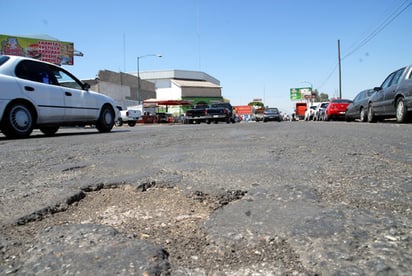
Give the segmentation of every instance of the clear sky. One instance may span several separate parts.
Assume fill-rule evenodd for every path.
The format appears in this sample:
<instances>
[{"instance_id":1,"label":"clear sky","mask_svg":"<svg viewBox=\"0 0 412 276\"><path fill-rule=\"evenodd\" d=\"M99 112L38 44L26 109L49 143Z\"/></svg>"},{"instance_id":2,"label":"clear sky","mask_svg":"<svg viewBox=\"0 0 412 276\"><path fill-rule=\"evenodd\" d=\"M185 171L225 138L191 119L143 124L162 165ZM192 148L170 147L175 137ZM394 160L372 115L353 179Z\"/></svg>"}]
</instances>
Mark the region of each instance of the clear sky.
<instances>
[{"instance_id":1,"label":"clear sky","mask_svg":"<svg viewBox=\"0 0 412 276\"><path fill-rule=\"evenodd\" d=\"M244 105L256 98L261 98L266 105L279 107L283 112L292 112L294 104L290 99L290 88L306 87L311 85L321 93L328 93L330 97L338 96L339 87L338 74L338 40L340 40L342 72L342 97L352 99L359 91L380 85L387 75L398 68L412 63L412 0L200 0L119 0L93 1L89 0L53 1L49 0L37 1L24 0L16 1L0 0L2 14L0 18L1 34L20 36L46 34L64 41L73 42L76 49L84 53L84 57L75 57L75 65L65 67L82 79L93 78L99 70L105 69L117 72L137 72L137 57L149 54L161 54L163 58L147 57L140 59L140 71L146 71L175 69L202 71L220 80L224 97L229 99L233 105Z\"/></svg>"}]
</instances>

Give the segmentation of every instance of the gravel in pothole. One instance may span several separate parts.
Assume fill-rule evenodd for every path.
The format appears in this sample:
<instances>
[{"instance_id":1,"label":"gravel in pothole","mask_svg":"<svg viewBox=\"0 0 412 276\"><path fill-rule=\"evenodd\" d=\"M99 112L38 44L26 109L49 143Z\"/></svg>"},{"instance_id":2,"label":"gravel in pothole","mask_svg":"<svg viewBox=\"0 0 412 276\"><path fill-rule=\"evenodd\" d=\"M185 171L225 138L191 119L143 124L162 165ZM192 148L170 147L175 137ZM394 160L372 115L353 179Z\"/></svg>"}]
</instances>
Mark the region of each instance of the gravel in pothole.
<instances>
[{"instance_id":1,"label":"gravel in pothole","mask_svg":"<svg viewBox=\"0 0 412 276\"><path fill-rule=\"evenodd\" d=\"M35 239L36 234L50 226L66 224L101 224L110 226L137 239L149 241L162 247L169 253L169 261L174 269L200 269L204 271L218 271L222 269L236 270L240 267L251 267L264 263L268 263L285 271L296 271L308 273L301 264L297 255L293 251L284 238L276 237L263 240L258 243L250 244L245 241L228 241L224 243L210 240L202 227L203 223L215 211L234 200L242 198L246 193L242 191L228 191L218 196L211 196L201 192L196 192L188 196L181 193L178 188L172 187L165 188L157 187L151 187L142 191L126 184L113 189L101 189L97 191L87 192L85 198L69 206L65 211L45 216L42 220L28 223L20 226L9 226L1 231L15 240L13 249L4 250L3 258L10 259L11 255L18 259L30 245L30 240Z\"/></svg>"}]
</instances>

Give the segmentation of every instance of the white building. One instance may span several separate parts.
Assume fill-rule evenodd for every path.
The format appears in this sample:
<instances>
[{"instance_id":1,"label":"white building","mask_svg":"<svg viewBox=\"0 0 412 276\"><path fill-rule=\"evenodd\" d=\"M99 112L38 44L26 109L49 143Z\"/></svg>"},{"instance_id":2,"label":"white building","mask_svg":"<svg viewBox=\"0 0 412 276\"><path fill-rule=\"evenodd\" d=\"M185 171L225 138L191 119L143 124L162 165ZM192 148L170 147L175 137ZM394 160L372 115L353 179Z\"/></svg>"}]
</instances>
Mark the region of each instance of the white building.
<instances>
[{"instance_id":1,"label":"white building","mask_svg":"<svg viewBox=\"0 0 412 276\"><path fill-rule=\"evenodd\" d=\"M221 91L220 81L203 72L196 71L174 70L168 70L164 71L160 71L140 72L139 74L142 80L145 80L154 83L156 92L156 100L180 100L191 101L195 105L200 103L205 104L209 104L215 102L223 102L223 99ZM176 107L169 107L169 113L182 113L184 108L185 107L174 106Z\"/></svg>"}]
</instances>

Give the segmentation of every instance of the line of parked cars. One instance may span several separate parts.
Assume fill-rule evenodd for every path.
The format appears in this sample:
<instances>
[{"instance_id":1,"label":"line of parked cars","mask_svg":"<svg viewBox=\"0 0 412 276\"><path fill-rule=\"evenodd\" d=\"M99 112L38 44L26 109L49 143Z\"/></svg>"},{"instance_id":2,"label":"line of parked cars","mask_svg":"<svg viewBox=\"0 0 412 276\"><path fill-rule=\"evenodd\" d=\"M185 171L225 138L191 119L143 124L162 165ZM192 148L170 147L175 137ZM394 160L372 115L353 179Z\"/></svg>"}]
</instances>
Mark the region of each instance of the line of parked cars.
<instances>
[{"instance_id":1,"label":"line of parked cars","mask_svg":"<svg viewBox=\"0 0 412 276\"><path fill-rule=\"evenodd\" d=\"M351 121L357 119L361 121L367 121L372 123L382 119L395 118L398 123L403 123L411 120L412 114L412 65L403 67L389 74L380 86L375 88L362 91L355 97L353 103L348 108L346 114L346 121Z\"/></svg>"},{"instance_id":2,"label":"line of parked cars","mask_svg":"<svg viewBox=\"0 0 412 276\"><path fill-rule=\"evenodd\" d=\"M316 103L316 104L311 106L305 113L305 120L324 121L343 119L345 118L346 110L348 106L353 102L347 99L332 99L331 101L327 102Z\"/></svg>"},{"instance_id":3,"label":"line of parked cars","mask_svg":"<svg viewBox=\"0 0 412 276\"><path fill-rule=\"evenodd\" d=\"M353 100L345 99L335 99L328 102L318 103L305 112L305 120L323 120L325 121L337 119L344 119L349 122L356 120L373 123L381 120L395 118L398 123L404 123L412 120L412 65L400 68L388 75L380 86L374 88L362 90L355 96Z\"/></svg>"}]
</instances>

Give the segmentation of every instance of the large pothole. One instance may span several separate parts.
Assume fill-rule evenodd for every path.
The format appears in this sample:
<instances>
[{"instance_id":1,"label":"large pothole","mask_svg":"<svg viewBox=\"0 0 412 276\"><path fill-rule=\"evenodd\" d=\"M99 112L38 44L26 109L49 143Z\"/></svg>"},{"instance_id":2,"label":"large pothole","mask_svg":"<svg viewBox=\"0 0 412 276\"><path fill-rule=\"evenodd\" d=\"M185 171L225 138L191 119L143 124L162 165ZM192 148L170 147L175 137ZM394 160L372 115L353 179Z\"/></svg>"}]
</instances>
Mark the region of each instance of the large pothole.
<instances>
[{"instance_id":1,"label":"large pothole","mask_svg":"<svg viewBox=\"0 0 412 276\"><path fill-rule=\"evenodd\" d=\"M213 212L234 200L240 199L247 193L243 191L226 191L217 196L212 196L199 191L189 195L184 195L175 187L157 187L153 185L138 188L127 185L120 185L115 188L87 192L85 198L72 204L63 212L46 215L42 220L32 222L19 226L10 226L6 229L1 229L7 239L14 240L14 249L3 248L3 259L9 261L19 257L39 232L51 226L73 224L101 224L111 226L120 232L125 233L136 239L149 241L164 248L169 254L169 260L174 270L192 270L209 272L226 270L245 273L244 267L250 268L262 264L270 264L281 272L301 272L308 273L301 264L298 257L284 239L277 237L267 239L251 244L246 241L215 241L209 239L203 228L203 224Z\"/></svg>"}]
</instances>

